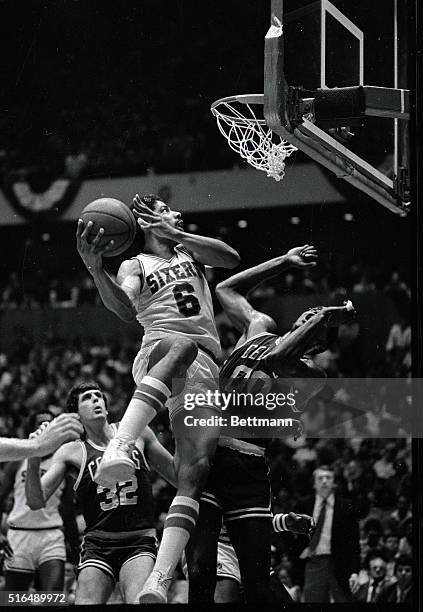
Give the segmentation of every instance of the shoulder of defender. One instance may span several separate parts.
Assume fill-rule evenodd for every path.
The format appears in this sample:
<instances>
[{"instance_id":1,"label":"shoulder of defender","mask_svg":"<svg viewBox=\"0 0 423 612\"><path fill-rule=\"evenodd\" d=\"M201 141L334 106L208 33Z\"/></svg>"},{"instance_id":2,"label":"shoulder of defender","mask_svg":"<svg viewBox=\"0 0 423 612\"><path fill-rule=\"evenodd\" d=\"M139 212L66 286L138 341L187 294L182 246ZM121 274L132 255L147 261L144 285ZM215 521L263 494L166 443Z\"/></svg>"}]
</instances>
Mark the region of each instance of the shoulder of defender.
<instances>
[{"instance_id":1,"label":"shoulder of defender","mask_svg":"<svg viewBox=\"0 0 423 612\"><path fill-rule=\"evenodd\" d=\"M273 318L259 311L255 311L252 316L251 320L248 327L248 330L246 339L263 332L275 333L277 328L276 324Z\"/></svg>"}]
</instances>

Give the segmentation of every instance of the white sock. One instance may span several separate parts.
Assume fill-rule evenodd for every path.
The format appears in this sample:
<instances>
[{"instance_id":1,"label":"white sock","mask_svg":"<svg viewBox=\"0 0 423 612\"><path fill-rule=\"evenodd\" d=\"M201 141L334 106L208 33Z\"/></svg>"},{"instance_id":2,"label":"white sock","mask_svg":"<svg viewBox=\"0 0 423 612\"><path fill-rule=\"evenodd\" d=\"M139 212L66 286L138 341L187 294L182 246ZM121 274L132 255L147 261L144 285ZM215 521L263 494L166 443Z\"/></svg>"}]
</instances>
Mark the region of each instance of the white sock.
<instances>
[{"instance_id":1,"label":"white sock","mask_svg":"<svg viewBox=\"0 0 423 612\"><path fill-rule=\"evenodd\" d=\"M155 565L154 570L162 572L166 576L172 576L192 533L193 533L198 516L199 508L199 503L192 498L183 496L175 496L168 513L164 526L164 530Z\"/></svg>"},{"instance_id":2,"label":"white sock","mask_svg":"<svg viewBox=\"0 0 423 612\"><path fill-rule=\"evenodd\" d=\"M147 375L143 379L137 388L128 406L119 426L118 435L127 437L135 441L142 433L145 428L156 415L158 410L162 408L171 394L171 392L166 385L157 379Z\"/></svg>"}]
</instances>

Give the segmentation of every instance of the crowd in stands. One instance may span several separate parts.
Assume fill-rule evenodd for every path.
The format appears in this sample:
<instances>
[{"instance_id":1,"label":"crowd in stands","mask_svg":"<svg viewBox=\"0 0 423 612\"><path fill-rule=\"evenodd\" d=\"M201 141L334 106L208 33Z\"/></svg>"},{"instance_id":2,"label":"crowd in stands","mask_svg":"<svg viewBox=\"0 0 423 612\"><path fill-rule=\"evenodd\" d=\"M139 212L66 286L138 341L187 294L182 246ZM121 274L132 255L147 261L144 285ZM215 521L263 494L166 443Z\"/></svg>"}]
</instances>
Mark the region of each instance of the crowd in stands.
<instances>
[{"instance_id":1,"label":"crowd in stands","mask_svg":"<svg viewBox=\"0 0 423 612\"><path fill-rule=\"evenodd\" d=\"M61 13L54 6L30 7L4 17L3 43L8 59L2 73L5 101L0 119L2 142L0 153L0 178L15 175L39 183L44 178L55 178L59 175L91 177L205 170L229 168L241 161L230 150L218 130L208 108L214 100L230 95L260 92L263 87L263 37L268 25L268 6L254 3L246 4L241 12L235 3L214 4L208 8L207 19L199 19L193 3L181 9L178 3L166 8L165 15L136 2L124 13L111 8L75 10L73 2L66 2ZM377 48L370 54L375 81L379 83L387 69L381 51ZM367 153L385 151L382 145L386 128L365 139ZM26 46L33 32L33 22L38 24L37 47ZM377 46L377 36L369 35L367 44ZM367 29L372 27L364 11Z\"/></svg>"},{"instance_id":2,"label":"crowd in stands","mask_svg":"<svg viewBox=\"0 0 423 612\"><path fill-rule=\"evenodd\" d=\"M0 153L0 176L14 175L35 180L40 177L137 175L149 173L178 172L231 167L236 161L218 131L208 108L214 99L233 93L234 79L241 93L256 90L262 83L262 26L267 26L267 11L251 8L241 14L233 7L210 7L210 19L198 21L196 11L179 9L177 5L166 8L166 17L159 18L157 12L135 4L127 14L111 9L85 9L76 14L68 2L61 15L49 7L33 19L39 20L36 52L20 62L20 49L16 50L16 66L11 60L3 76L13 112L7 110L0 116L0 126L3 137ZM24 41L32 31L32 20L11 15L10 31L16 29L15 18ZM239 32L244 28L245 35L231 36L229 11L235 11ZM212 48L216 64L207 69ZM28 88L31 92L31 113L28 121ZM19 46L16 36L10 38L9 45ZM157 28L157 19L161 19L161 27ZM256 14L251 22L251 12Z\"/></svg>"},{"instance_id":3,"label":"crowd in stands","mask_svg":"<svg viewBox=\"0 0 423 612\"><path fill-rule=\"evenodd\" d=\"M326 295L326 303L341 303L348 298L373 304L379 299L390 304L390 318L379 326L380 342L373 357L364 362L363 337L375 344L374 318L382 316L376 310L364 324L361 311L355 320L340 327L337 338L317 358L330 377L342 385L328 385L312 402L303 418L306 432L316 437L272 442L270 448L274 512L294 510L297 500L312 488L312 472L318 465L327 464L334 468L338 487L343 496L353 501L360 519L361 537L361 567L360 580L364 583L376 566L386 582L394 580L397 556L412 554L411 527L411 490L410 405L409 394L384 384L371 388L372 404L362 404L363 392L358 395L353 379L371 377L407 379L411 374L410 290L401 271L389 266L352 263L339 257L335 262L327 260L324 253L317 267L309 273L288 272L257 288L249 297L255 306L271 311L289 296L298 299L316 297L317 303ZM35 343L28 327L8 330L7 348L0 346L0 436L27 436L26 421L36 411L47 408L56 414L61 413L69 387L81 378L98 380L107 395L111 421L119 420L133 392L131 365L141 337L130 341L86 336L62 338L52 329ZM20 313L60 310L85 306L102 308L92 277L70 265L66 274L19 270L4 272L0 277L0 317L11 315L18 320ZM289 589L295 599L302 599L301 562L298 558L295 537L289 534L274 535L272 565L278 577ZM153 487L156 504L157 529L160 534L174 491L160 478L155 478ZM222 344L222 359L229 355L237 340L237 334L217 308L217 322ZM173 452L173 443L166 412L156 418L153 425L161 441ZM68 572L71 578L76 553L70 551ZM210 270L211 285L220 280L218 273ZM330 438L321 433L332 431Z\"/></svg>"},{"instance_id":4,"label":"crowd in stands","mask_svg":"<svg viewBox=\"0 0 423 612\"><path fill-rule=\"evenodd\" d=\"M398 271L387 273L383 262L373 265L344 262L335 269L322 256L319 262L319 266L311 271L290 271L275 278L270 283L262 283L255 291L252 297L257 300L268 299L278 295L294 294L299 295L320 295L329 294L342 296L343 293L351 295L369 295L381 292L391 299L404 314L404 318L409 318L410 289ZM43 307L66 308L89 304L100 304L98 293L91 278L83 270L59 274L46 271L31 271L9 269L0 274L0 310L23 308L38 308ZM209 282L216 280L211 269Z\"/></svg>"},{"instance_id":5,"label":"crowd in stands","mask_svg":"<svg viewBox=\"0 0 423 612\"><path fill-rule=\"evenodd\" d=\"M364 584L369 578L374 564L382 566L378 571L389 584L395 582L395 563L398 555L412 555L411 524L411 441L405 437L407 421L403 417L408 407L406 397L401 404L391 400L385 386L379 389L372 406L356 419L347 413L345 419L340 419L340 408L347 406L353 395L347 386L339 392L321 392L310 406L305 420L306 432L317 426L321 432L337 423L336 437L304 438L272 442L269 452L272 474L274 512L293 510L298 499L310 490L313 470L320 464L331 465L335 471L338 490L353 502L360 520L361 534L361 566L360 579ZM68 389L77 379L98 379L108 397L111 420L119 420L133 391L131 365L137 346L136 342L101 342L93 338L65 340L52 335L34 346L29 331L15 330L16 336L9 351L0 355L0 436L26 436L26 420L34 411L47 408L57 415L62 411ZM289 534L274 535L272 550L272 565L279 579L289 588L295 599L301 599L301 563L296 552L296 537ZM386 335L386 376L403 374L403 360L398 361L398 322ZM157 527L159 535L174 491L158 476L153 485L156 504ZM173 452L173 445L166 413L162 413L155 420L154 427L161 440ZM220 325L224 349L228 353L236 340L236 334L226 325ZM338 347L332 360L332 376L344 376L342 351Z\"/></svg>"},{"instance_id":6,"label":"crowd in stands","mask_svg":"<svg viewBox=\"0 0 423 612\"><path fill-rule=\"evenodd\" d=\"M180 15L173 14L157 27L157 15L138 4L128 18L117 4L86 14L75 6L75 14L61 12L52 5L39 21L34 52L25 44L33 38L33 20L22 21L18 10L16 17L19 28L10 23L2 44L11 48L18 29L25 43L2 76L6 98L0 118L0 181L19 178L28 180L35 191L43 191L56 177L85 178L221 169L241 163L219 133L208 107L216 97L262 90L263 33L268 25L268 7L240 9L222 5L219 16L199 22L197 11L185 11L179 2ZM412 526L411 444L409 437L409 397L392 395L382 384L373 396L373 405L359 416L348 411L355 391L347 385L338 390L327 388L314 399L305 418L306 432L326 431L336 423L336 436L273 441L268 452L272 470L273 512L293 511L298 499L311 490L313 469L325 463L335 470L338 491L353 502L360 520L361 583L375 576L389 584L395 584L398 562L413 555ZM0 343L0 436L27 437L27 419L42 408L61 413L69 387L81 378L98 380L107 395L111 421L119 421L133 392L131 366L139 342L106 341L93 337L62 338L50 333L34 345L30 330L16 328L6 351ZM383 296L393 304L397 318L388 325L381 346L377 372L366 370L366 376L408 378L411 374L410 289L404 276L382 260L376 266L341 259L326 261L323 255L319 266L308 273L287 273L255 290L250 298L259 306L288 294L298 296L325 295L339 302L358 295ZM86 271L63 274L41 270L28 273L18 266L0 272L0 318L11 311L101 306L97 290ZM339 329L338 339L318 358L330 377L341 379L363 376L360 358L360 325L356 321ZM301 565L297 552L297 538L290 534L276 534L272 546L272 566L281 582L287 586L296 602L302 598ZM174 490L157 476L153 483L159 537ZM152 424L162 443L173 453L173 442L166 413L160 414ZM222 316L219 323L224 357L229 355L238 337ZM73 592L75 550L69 550L66 572L67 590ZM11 499L0 510L0 529L4 530ZM380 143L366 138L366 146L380 149ZM84 528L76 507L81 538ZM213 51L213 67L206 67ZM232 36L236 17L236 30L243 34ZM344 408L345 419L338 418Z\"/></svg>"}]
</instances>

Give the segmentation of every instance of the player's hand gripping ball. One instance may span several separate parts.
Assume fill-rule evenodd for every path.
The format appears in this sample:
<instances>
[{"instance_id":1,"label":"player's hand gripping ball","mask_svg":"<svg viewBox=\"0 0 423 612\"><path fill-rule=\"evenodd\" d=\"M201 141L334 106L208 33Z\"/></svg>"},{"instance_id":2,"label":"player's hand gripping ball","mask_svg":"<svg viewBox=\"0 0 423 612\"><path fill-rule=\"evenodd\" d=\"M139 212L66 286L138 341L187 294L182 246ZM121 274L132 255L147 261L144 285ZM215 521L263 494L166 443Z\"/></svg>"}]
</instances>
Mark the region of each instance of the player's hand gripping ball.
<instances>
[{"instance_id":1,"label":"player's hand gripping ball","mask_svg":"<svg viewBox=\"0 0 423 612\"><path fill-rule=\"evenodd\" d=\"M81 216L85 226L91 221L93 225L90 232L91 237L96 236L101 227L104 231L97 245L100 248L108 244L113 240L113 244L103 254L108 257L119 255L130 247L134 240L136 232L136 222L130 208L120 201L112 198L100 198L87 205L82 211Z\"/></svg>"}]
</instances>

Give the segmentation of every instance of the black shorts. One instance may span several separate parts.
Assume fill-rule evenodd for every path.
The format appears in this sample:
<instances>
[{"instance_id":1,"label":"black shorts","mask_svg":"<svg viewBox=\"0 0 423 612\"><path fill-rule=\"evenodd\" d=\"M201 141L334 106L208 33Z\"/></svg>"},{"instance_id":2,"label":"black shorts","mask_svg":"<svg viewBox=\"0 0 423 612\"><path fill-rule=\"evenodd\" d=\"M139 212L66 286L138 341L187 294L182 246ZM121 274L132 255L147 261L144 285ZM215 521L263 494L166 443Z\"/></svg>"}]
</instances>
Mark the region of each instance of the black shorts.
<instances>
[{"instance_id":1,"label":"black shorts","mask_svg":"<svg viewBox=\"0 0 423 612\"><path fill-rule=\"evenodd\" d=\"M81 546L80 562L77 567L77 574L86 567L95 567L101 570L108 575L116 582L119 580L119 573L124 564L135 558L143 556L149 556L155 561L156 557L158 544L155 535L150 535L150 533L154 533L154 529L148 529L139 531L109 533L102 531L92 531L87 533L84 537Z\"/></svg>"},{"instance_id":2,"label":"black shorts","mask_svg":"<svg viewBox=\"0 0 423 612\"><path fill-rule=\"evenodd\" d=\"M220 509L223 513L224 521L226 522L255 517L271 518L271 493L268 464L266 457L243 453L233 449L218 446L208 478L201 497L201 502L212 504Z\"/></svg>"}]
</instances>

